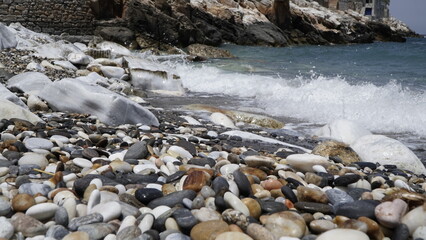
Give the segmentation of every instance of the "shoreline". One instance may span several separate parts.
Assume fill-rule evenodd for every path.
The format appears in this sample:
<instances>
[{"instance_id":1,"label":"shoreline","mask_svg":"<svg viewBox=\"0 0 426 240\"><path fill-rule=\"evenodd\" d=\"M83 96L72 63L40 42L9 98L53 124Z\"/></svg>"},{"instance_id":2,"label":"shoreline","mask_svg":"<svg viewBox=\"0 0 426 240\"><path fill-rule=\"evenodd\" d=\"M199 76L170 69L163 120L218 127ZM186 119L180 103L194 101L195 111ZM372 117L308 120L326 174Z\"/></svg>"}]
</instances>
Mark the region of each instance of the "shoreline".
<instances>
[{"instance_id":1,"label":"shoreline","mask_svg":"<svg viewBox=\"0 0 426 240\"><path fill-rule=\"evenodd\" d=\"M8 239L116 239L179 239L183 240L228 239L266 240L281 239L326 240L349 239L412 239L424 236L426 217L426 181L421 169L411 168L417 175L401 167L413 167L417 162L380 164L359 161L361 153L367 152L370 144L361 147L364 151L356 152L346 144L332 142L329 146L323 141L295 136L233 120L232 117L261 124L277 124L267 117L240 112L206 109L206 119L195 113L152 108L145 100L147 95L130 84L126 71L142 70L140 64L150 63L127 56L108 59L93 59L89 64L82 60L88 56L79 51L78 59L73 55L62 62L50 59L44 66L54 82L33 84L40 75L30 75L7 82L8 90L13 90L9 99L29 107L44 123L32 119L22 120L13 117L0 123L1 134L0 177L0 223L3 227L0 237ZM88 74L88 69L108 77L89 84L77 79L60 80L63 76L72 77L80 70ZM353 140L362 130L345 122L342 127L328 125ZM93 112L79 113L67 113L52 111L52 107L66 109L76 103L79 110L92 109L98 113L99 117L89 116ZM80 69L61 74L57 67L70 67L65 61L79 65ZM133 123L133 111L143 113L145 123ZM149 68L153 81L164 75ZM103 124L101 118L113 123L125 119L130 122L114 124ZM347 128L356 130L354 136L347 132ZM142 109L153 111L155 119ZM114 45L113 51L126 51ZM10 109L18 109L14 102ZM1 104L12 104L3 99ZM33 98L35 91L40 98ZM393 147L401 147L392 141Z\"/></svg>"}]
</instances>

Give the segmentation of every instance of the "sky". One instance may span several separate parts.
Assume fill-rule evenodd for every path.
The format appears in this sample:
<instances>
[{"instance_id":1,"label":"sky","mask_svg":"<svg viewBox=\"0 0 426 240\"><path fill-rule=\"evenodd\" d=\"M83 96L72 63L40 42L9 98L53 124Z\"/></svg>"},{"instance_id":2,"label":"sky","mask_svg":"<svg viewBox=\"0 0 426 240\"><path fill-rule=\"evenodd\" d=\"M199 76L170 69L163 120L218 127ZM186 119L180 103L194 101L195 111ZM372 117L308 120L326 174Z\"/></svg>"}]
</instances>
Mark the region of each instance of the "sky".
<instances>
[{"instance_id":1,"label":"sky","mask_svg":"<svg viewBox=\"0 0 426 240\"><path fill-rule=\"evenodd\" d=\"M408 25L411 29L420 34L426 34L426 0L390 0L390 15L402 21Z\"/></svg>"}]
</instances>

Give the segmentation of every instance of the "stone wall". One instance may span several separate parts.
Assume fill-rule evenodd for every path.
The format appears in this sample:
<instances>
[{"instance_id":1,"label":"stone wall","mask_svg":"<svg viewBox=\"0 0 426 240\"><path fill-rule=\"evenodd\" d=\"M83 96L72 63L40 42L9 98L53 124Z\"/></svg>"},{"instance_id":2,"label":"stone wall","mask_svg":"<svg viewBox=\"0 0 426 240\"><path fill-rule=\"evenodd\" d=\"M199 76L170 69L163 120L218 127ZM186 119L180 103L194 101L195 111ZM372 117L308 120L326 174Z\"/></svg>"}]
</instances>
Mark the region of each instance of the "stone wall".
<instances>
[{"instance_id":1,"label":"stone wall","mask_svg":"<svg viewBox=\"0 0 426 240\"><path fill-rule=\"evenodd\" d=\"M51 34L60 34L65 32L74 35L93 34L94 28L92 11L89 6L89 0L0 0L0 22L7 24L18 22L24 26L38 32L43 32Z\"/></svg>"}]
</instances>

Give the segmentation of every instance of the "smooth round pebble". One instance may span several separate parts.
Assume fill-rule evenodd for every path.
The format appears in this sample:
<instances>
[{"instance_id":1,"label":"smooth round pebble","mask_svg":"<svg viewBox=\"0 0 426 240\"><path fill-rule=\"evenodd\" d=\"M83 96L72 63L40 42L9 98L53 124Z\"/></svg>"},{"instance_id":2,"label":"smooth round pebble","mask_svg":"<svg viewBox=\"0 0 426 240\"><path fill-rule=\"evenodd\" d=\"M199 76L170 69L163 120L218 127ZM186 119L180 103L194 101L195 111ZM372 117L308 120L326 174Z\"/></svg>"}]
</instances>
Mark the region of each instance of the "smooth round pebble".
<instances>
[{"instance_id":1,"label":"smooth round pebble","mask_svg":"<svg viewBox=\"0 0 426 240\"><path fill-rule=\"evenodd\" d=\"M362 232L357 230L347 229L335 229L328 231L319 235L317 239L315 240L343 240L341 239L350 240L369 240L370 238L366 234Z\"/></svg>"}]
</instances>

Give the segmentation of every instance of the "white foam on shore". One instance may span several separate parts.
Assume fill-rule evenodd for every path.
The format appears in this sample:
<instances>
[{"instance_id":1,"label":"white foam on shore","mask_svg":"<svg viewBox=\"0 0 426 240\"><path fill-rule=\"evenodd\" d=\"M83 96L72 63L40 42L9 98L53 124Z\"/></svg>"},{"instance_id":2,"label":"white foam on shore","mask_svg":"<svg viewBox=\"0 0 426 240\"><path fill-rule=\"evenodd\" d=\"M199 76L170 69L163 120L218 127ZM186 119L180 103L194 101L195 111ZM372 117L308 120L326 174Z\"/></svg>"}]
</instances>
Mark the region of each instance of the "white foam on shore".
<instances>
[{"instance_id":1,"label":"white foam on shore","mask_svg":"<svg viewBox=\"0 0 426 240\"><path fill-rule=\"evenodd\" d=\"M232 73L213 67L207 66L197 67L185 65L178 65L176 71L181 77L184 87L193 92L203 92L215 94L223 94L253 99L256 105L270 115L280 117L292 117L313 123L323 124L339 118L355 121L371 131L387 133L397 133L410 132L422 136L426 136L426 93L410 91L391 81L382 87L367 83L356 85L350 84L341 77L332 77L314 76L309 79L299 78L287 79L250 74Z\"/></svg>"}]
</instances>

